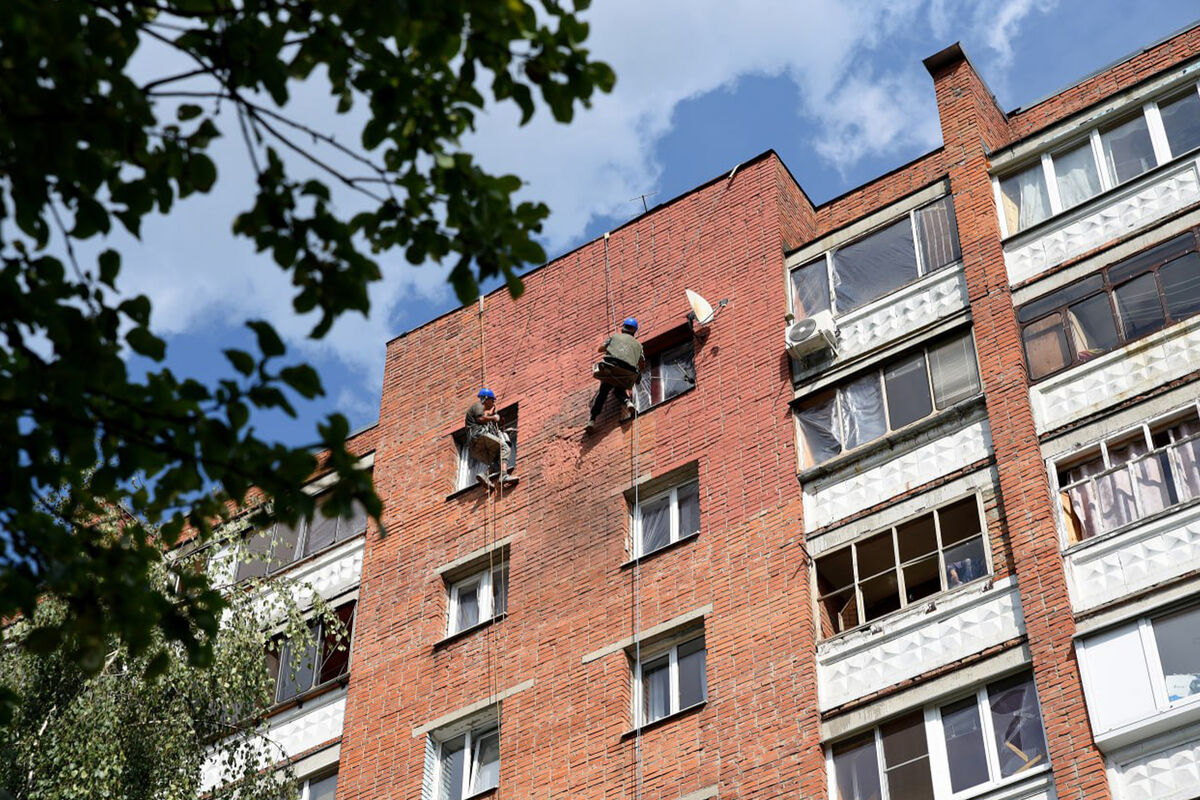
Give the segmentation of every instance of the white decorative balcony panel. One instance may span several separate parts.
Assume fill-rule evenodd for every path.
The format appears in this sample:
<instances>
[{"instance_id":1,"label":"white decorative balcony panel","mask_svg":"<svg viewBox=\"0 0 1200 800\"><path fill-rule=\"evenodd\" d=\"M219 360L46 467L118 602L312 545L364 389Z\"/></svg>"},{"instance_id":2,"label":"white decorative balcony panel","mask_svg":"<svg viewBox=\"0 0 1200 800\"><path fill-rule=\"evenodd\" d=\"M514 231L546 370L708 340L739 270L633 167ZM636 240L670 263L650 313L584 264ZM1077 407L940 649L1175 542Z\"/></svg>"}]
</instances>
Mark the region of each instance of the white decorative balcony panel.
<instances>
[{"instance_id":1,"label":"white decorative balcony panel","mask_svg":"<svg viewBox=\"0 0 1200 800\"><path fill-rule=\"evenodd\" d=\"M882 346L966 308L967 304L966 288L960 265L941 270L864 307L840 316L837 321L839 329L838 361L846 360Z\"/></svg>"},{"instance_id":2,"label":"white decorative balcony panel","mask_svg":"<svg viewBox=\"0 0 1200 800\"><path fill-rule=\"evenodd\" d=\"M315 594L325 599L332 599L358 586L361 580L365 539L360 537L332 548L289 570L280 573L280 583L290 583L296 603L302 607L311 603ZM275 582L263 600L263 609L269 609L275 605L274 599Z\"/></svg>"},{"instance_id":3,"label":"white decorative balcony panel","mask_svg":"<svg viewBox=\"0 0 1200 800\"><path fill-rule=\"evenodd\" d=\"M1125 597L1200 568L1200 506L1191 506L1183 511L1153 520L1121 532L1113 537L1092 542L1071 552L1067 559L1072 588L1073 605L1079 612Z\"/></svg>"},{"instance_id":4,"label":"white decorative balcony panel","mask_svg":"<svg viewBox=\"0 0 1200 800\"><path fill-rule=\"evenodd\" d=\"M953 472L990 455L991 451L990 430L986 421L979 421L910 449L881 464L848 475L843 479L825 483L823 479L814 490L805 487L804 498L805 528L810 531L827 525L904 493L912 488Z\"/></svg>"},{"instance_id":5,"label":"white decorative balcony panel","mask_svg":"<svg viewBox=\"0 0 1200 800\"><path fill-rule=\"evenodd\" d=\"M862 628L820 643L817 651L818 703L820 710L825 711L923 674L1019 636L1024 632L1024 623L1015 581L1010 578L994 582L982 581L881 619Z\"/></svg>"},{"instance_id":6,"label":"white decorative balcony panel","mask_svg":"<svg viewBox=\"0 0 1200 800\"><path fill-rule=\"evenodd\" d=\"M271 763L278 763L295 757L342 735L346 704L345 689L339 689L271 718L262 728L255 745L264 758ZM231 770L214 755L209 758L202 769L202 793L206 793L236 777L237 765Z\"/></svg>"},{"instance_id":7,"label":"white decorative balcony panel","mask_svg":"<svg viewBox=\"0 0 1200 800\"><path fill-rule=\"evenodd\" d=\"M1172 326L1122 348L1106 354L1031 387L1031 402L1039 433L1051 430L1141 394L1200 368L1200 316Z\"/></svg>"},{"instance_id":8,"label":"white decorative balcony panel","mask_svg":"<svg viewBox=\"0 0 1200 800\"><path fill-rule=\"evenodd\" d=\"M1171 747L1121 763L1110 765L1110 784L1115 800L1192 800L1200 789L1200 739L1177 744Z\"/></svg>"},{"instance_id":9,"label":"white decorative balcony panel","mask_svg":"<svg viewBox=\"0 0 1200 800\"><path fill-rule=\"evenodd\" d=\"M1062 215L1055 225L1011 238L1004 246L1006 266L1011 286L1042 274L1056 266L1148 225L1200 200L1200 175L1195 161L1189 160L1166 172L1154 175L1096 198L1081 208Z\"/></svg>"}]
</instances>

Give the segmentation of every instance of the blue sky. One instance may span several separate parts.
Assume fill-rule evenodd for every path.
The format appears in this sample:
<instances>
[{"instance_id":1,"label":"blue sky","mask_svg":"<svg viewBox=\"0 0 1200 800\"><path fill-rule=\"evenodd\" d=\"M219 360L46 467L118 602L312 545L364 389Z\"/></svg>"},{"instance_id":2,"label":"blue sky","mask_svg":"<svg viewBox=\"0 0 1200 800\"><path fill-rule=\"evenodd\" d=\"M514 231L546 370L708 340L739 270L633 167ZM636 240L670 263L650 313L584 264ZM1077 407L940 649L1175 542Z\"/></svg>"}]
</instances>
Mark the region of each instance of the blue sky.
<instances>
[{"instance_id":1,"label":"blue sky","mask_svg":"<svg viewBox=\"0 0 1200 800\"><path fill-rule=\"evenodd\" d=\"M1077 0L880 0L838 1L599 0L588 13L593 54L613 65L619 78L616 91L564 128L543 115L521 130L511 109L497 108L482 119L478 133L463 143L489 167L526 178L525 194L550 204L544 245L553 257L641 213L640 193L653 207L771 147L778 152L814 202L820 203L920 155L941 143L932 86L920 60L959 40L1006 110L1031 103L1197 20L1200 9L1193 0L1140 0L1136 3ZM282 332L293 354L317 364L329 397L303 406L298 420L263 415L255 420L263 433L295 445L313 441L316 421L332 410L343 411L357 427L377 418L385 341L456 306L439 265L411 268L400 253L381 257L386 279L372 290L372 315L342 320L321 343L305 338L310 324L290 311L290 289L277 268L229 233L232 217L249 203L246 158L227 140L217 154L222 186L215 194L178 204L170 219L146 228L142 243L118 242L127 255L121 290L147 292L154 305L154 326L168 338L168 364L175 372L210 379L228 373L220 350L250 344L241 324L247 319L267 318ZM294 93L302 116L328 122L323 94L315 84ZM331 124L352 140L355 119L336 118Z\"/></svg>"}]
</instances>

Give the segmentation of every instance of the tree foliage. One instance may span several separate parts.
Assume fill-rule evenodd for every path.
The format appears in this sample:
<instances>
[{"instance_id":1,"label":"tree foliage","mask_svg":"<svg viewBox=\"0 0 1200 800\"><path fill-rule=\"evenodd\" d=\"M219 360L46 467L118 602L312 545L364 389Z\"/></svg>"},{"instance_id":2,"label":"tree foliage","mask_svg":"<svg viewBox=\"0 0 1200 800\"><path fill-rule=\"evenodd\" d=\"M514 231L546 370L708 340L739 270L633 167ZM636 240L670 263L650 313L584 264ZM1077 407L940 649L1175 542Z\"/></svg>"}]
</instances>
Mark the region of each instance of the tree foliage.
<instances>
[{"instance_id":1,"label":"tree foliage","mask_svg":"<svg viewBox=\"0 0 1200 800\"><path fill-rule=\"evenodd\" d=\"M344 445L349 426L340 414L325 419L311 448L298 448L262 439L249 422L254 409L294 413L294 399L323 395L322 381L310 365L289 359L280 337L267 322L251 321L257 351L228 350L229 376L209 384L179 377L163 365L167 343L153 329L149 299L119 292L122 255L102 240L119 229L136 237L148 218L172 214L178 199L210 191L222 174L209 151L220 135L244 142L256 183L231 225L291 277L294 310L314 316L311 337L321 338L341 314L368 311L368 284L380 278L379 256L402 251L412 264L433 261L454 265L449 279L464 302L476 295L480 279L503 275L514 295L520 292L519 267L546 257L535 239L549 210L539 203L517 201L518 177L490 174L459 144L486 103L514 103L525 122L542 106L561 122L614 82L612 72L582 46L589 30L577 15L587 0L568 8L553 0L54 0L0 1L0 488L0 618L34 615L39 596L57 597L62 613L42 616L25 643L41 653L69 644L84 675L99 673L115 634L134 663L158 666L154 648L177 643L194 666L208 663L222 601L202 574L186 574L164 591L146 577L187 530L204 539L258 485L285 521L314 513L313 500L300 489L315 467L313 448L329 450L328 466L341 476L327 513L344 514L359 501L378 519L382 504ZM317 80L327 87L332 108L364 118L359 142L343 142L288 113L297 82ZM135 74L135 57L155 48L182 66L168 74ZM115 507L130 512L115 531L89 524ZM160 364L142 373L126 365L129 352ZM65 506L48 501L55 491L70 499ZM354 214L338 199L357 196Z\"/></svg>"}]
</instances>

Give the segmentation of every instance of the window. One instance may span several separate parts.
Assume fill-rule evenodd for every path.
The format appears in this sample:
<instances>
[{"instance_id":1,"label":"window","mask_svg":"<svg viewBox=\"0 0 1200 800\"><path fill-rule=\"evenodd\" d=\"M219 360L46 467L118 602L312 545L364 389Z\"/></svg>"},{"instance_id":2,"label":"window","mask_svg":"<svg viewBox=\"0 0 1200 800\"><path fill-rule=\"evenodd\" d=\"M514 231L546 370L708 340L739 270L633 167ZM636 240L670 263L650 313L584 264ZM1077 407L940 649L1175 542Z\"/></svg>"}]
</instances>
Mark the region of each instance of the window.
<instances>
[{"instance_id":1,"label":"window","mask_svg":"<svg viewBox=\"0 0 1200 800\"><path fill-rule=\"evenodd\" d=\"M1200 255L1197 251L1195 233L1187 232L1164 243L1111 266L1021 307L1018 314L1030 379L1036 380L1056 373L1152 333L1200 312Z\"/></svg>"},{"instance_id":2,"label":"window","mask_svg":"<svg viewBox=\"0 0 1200 800\"><path fill-rule=\"evenodd\" d=\"M461 430L454 433L453 440L457 455L457 470L455 482L456 491L476 485L477 476L490 472L494 465L476 459L469 451L466 430ZM500 410L500 427L507 435L512 453L510 459L515 464L517 445L517 426L518 418L516 405L512 405Z\"/></svg>"},{"instance_id":3,"label":"window","mask_svg":"<svg viewBox=\"0 0 1200 800\"><path fill-rule=\"evenodd\" d=\"M1169 158L1177 158L1200 146L1200 95L1193 83L1180 93L1146 106L1124 120L1088 131L1086 137L996 180L997 195L1007 236L1015 234L1053 215L1077 206L1104 191L1134 179ZM1162 139L1156 149L1155 118L1161 121Z\"/></svg>"},{"instance_id":4,"label":"window","mask_svg":"<svg viewBox=\"0 0 1200 800\"><path fill-rule=\"evenodd\" d=\"M248 537L243 545L243 558L237 565L236 580L240 581L276 572L289 566L296 561L314 554L336 543L344 541L365 532L367 525L367 515L364 509L356 503L351 517L325 517L321 511L325 501L318 497L316 512L311 520L303 520L294 527L281 522Z\"/></svg>"},{"instance_id":5,"label":"window","mask_svg":"<svg viewBox=\"0 0 1200 800\"><path fill-rule=\"evenodd\" d=\"M691 481L640 502L633 510L634 556L644 556L699 531L699 482Z\"/></svg>"},{"instance_id":6,"label":"window","mask_svg":"<svg viewBox=\"0 0 1200 800\"><path fill-rule=\"evenodd\" d=\"M447 635L454 635L505 614L507 609L508 566L506 561L501 560L496 564L450 584L448 588L448 618Z\"/></svg>"},{"instance_id":7,"label":"window","mask_svg":"<svg viewBox=\"0 0 1200 800\"><path fill-rule=\"evenodd\" d=\"M986 538L984 534L978 496L972 495L863 538L815 559L822 636L829 636L846 631L939 593L990 574Z\"/></svg>"},{"instance_id":8,"label":"window","mask_svg":"<svg viewBox=\"0 0 1200 800\"><path fill-rule=\"evenodd\" d=\"M312 624L309 629L309 635L300 640L291 639L277 642L267 653L268 669L275 684L275 703L282 703L304 694L310 690L334 681L348 674L356 603L349 603L338 608L335 613L345 635L335 626L323 621Z\"/></svg>"},{"instance_id":9,"label":"window","mask_svg":"<svg viewBox=\"0 0 1200 800\"><path fill-rule=\"evenodd\" d=\"M903 357L887 362L884 366L848 380L827 391L801 402L795 409L801 438L801 460L803 468L815 466L977 394L980 386L970 333L944 340Z\"/></svg>"},{"instance_id":10,"label":"window","mask_svg":"<svg viewBox=\"0 0 1200 800\"><path fill-rule=\"evenodd\" d=\"M436 754L437 776L434 782L437 800L461 800L499 786L500 748L498 719L494 718L485 724L477 724L464 732L436 740Z\"/></svg>"},{"instance_id":11,"label":"window","mask_svg":"<svg viewBox=\"0 0 1200 800\"><path fill-rule=\"evenodd\" d=\"M298 800L334 800L337 784L338 774L334 773L318 778L313 778L302 782L299 787L300 791Z\"/></svg>"},{"instance_id":12,"label":"window","mask_svg":"<svg viewBox=\"0 0 1200 800\"><path fill-rule=\"evenodd\" d=\"M997 681L958 701L912 712L851 740L836 744L831 749L835 795L838 800L940 800L970 789L997 784L1047 765L1047 750L1032 676L1027 673ZM939 757L930 759L931 750Z\"/></svg>"},{"instance_id":13,"label":"window","mask_svg":"<svg viewBox=\"0 0 1200 800\"><path fill-rule=\"evenodd\" d=\"M1168 701L1172 703L1200 694L1200 607L1195 606L1154 618L1151 623Z\"/></svg>"},{"instance_id":14,"label":"window","mask_svg":"<svg viewBox=\"0 0 1200 800\"><path fill-rule=\"evenodd\" d=\"M959 260L961 255L952 198L948 196L906 214L903 218L792 270L792 312L798 320L822 311L848 312L887 294L905 284ZM831 284L834 303L831 307Z\"/></svg>"},{"instance_id":15,"label":"window","mask_svg":"<svg viewBox=\"0 0 1200 800\"><path fill-rule=\"evenodd\" d=\"M653 342L647 349L646 358L647 366L633 392L633 397L637 410L641 412L666 401L694 387L696 383L694 360L694 345L689 333L686 341L653 351Z\"/></svg>"},{"instance_id":16,"label":"window","mask_svg":"<svg viewBox=\"0 0 1200 800\"><path fill-rule=\"evenodd\" d=\"M706 654L704 636L700 635L649 655L643 653L640 663L635 664L634 677L635 719L637 727L645 725L701 703L707 699Z\"/></svg>"},{"instance_id":17,"label":"window","mask_svg":"<svg viewBox=\"0 0 1200 800\"><path fill-rule=\"evenodd\" d=\"M1142 424L1055 461L1064 530L1068 544L1072 544L1118 528L1182 503L1200 498L1200 416L1194 404L1163 418Z\"/></svg>"}]
</instances>

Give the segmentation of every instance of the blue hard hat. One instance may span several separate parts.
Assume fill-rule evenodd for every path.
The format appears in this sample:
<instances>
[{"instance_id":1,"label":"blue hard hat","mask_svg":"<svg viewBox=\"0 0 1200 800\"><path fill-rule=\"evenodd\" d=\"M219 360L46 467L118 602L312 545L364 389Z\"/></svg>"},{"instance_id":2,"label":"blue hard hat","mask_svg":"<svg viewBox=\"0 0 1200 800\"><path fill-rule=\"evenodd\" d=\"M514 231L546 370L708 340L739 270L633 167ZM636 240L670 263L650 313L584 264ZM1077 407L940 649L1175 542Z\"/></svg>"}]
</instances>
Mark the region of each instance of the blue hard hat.
<instances>
[{"instance_id":1,"label":"blue hard hat","mask_svg":"<svg viewBox=\"0 0 1200 800\"><path fill-rule=\"evenodd\" d=\"M621 327L626 327L631 328L635 330L638 328L638 322L636 318L630 317L624 320Z\"/></svg>"},{"instance_id":2,"label":"blue hard hat","mask_svg":"<svg viewBox=\"0 0 1200 800\"><path fill-rule=\"evenodd\" d=\"M495 393L490 389L485 387L480 389L478 393L478 398L488 398L495 399Z\"/></svg>"}]
</instances>

